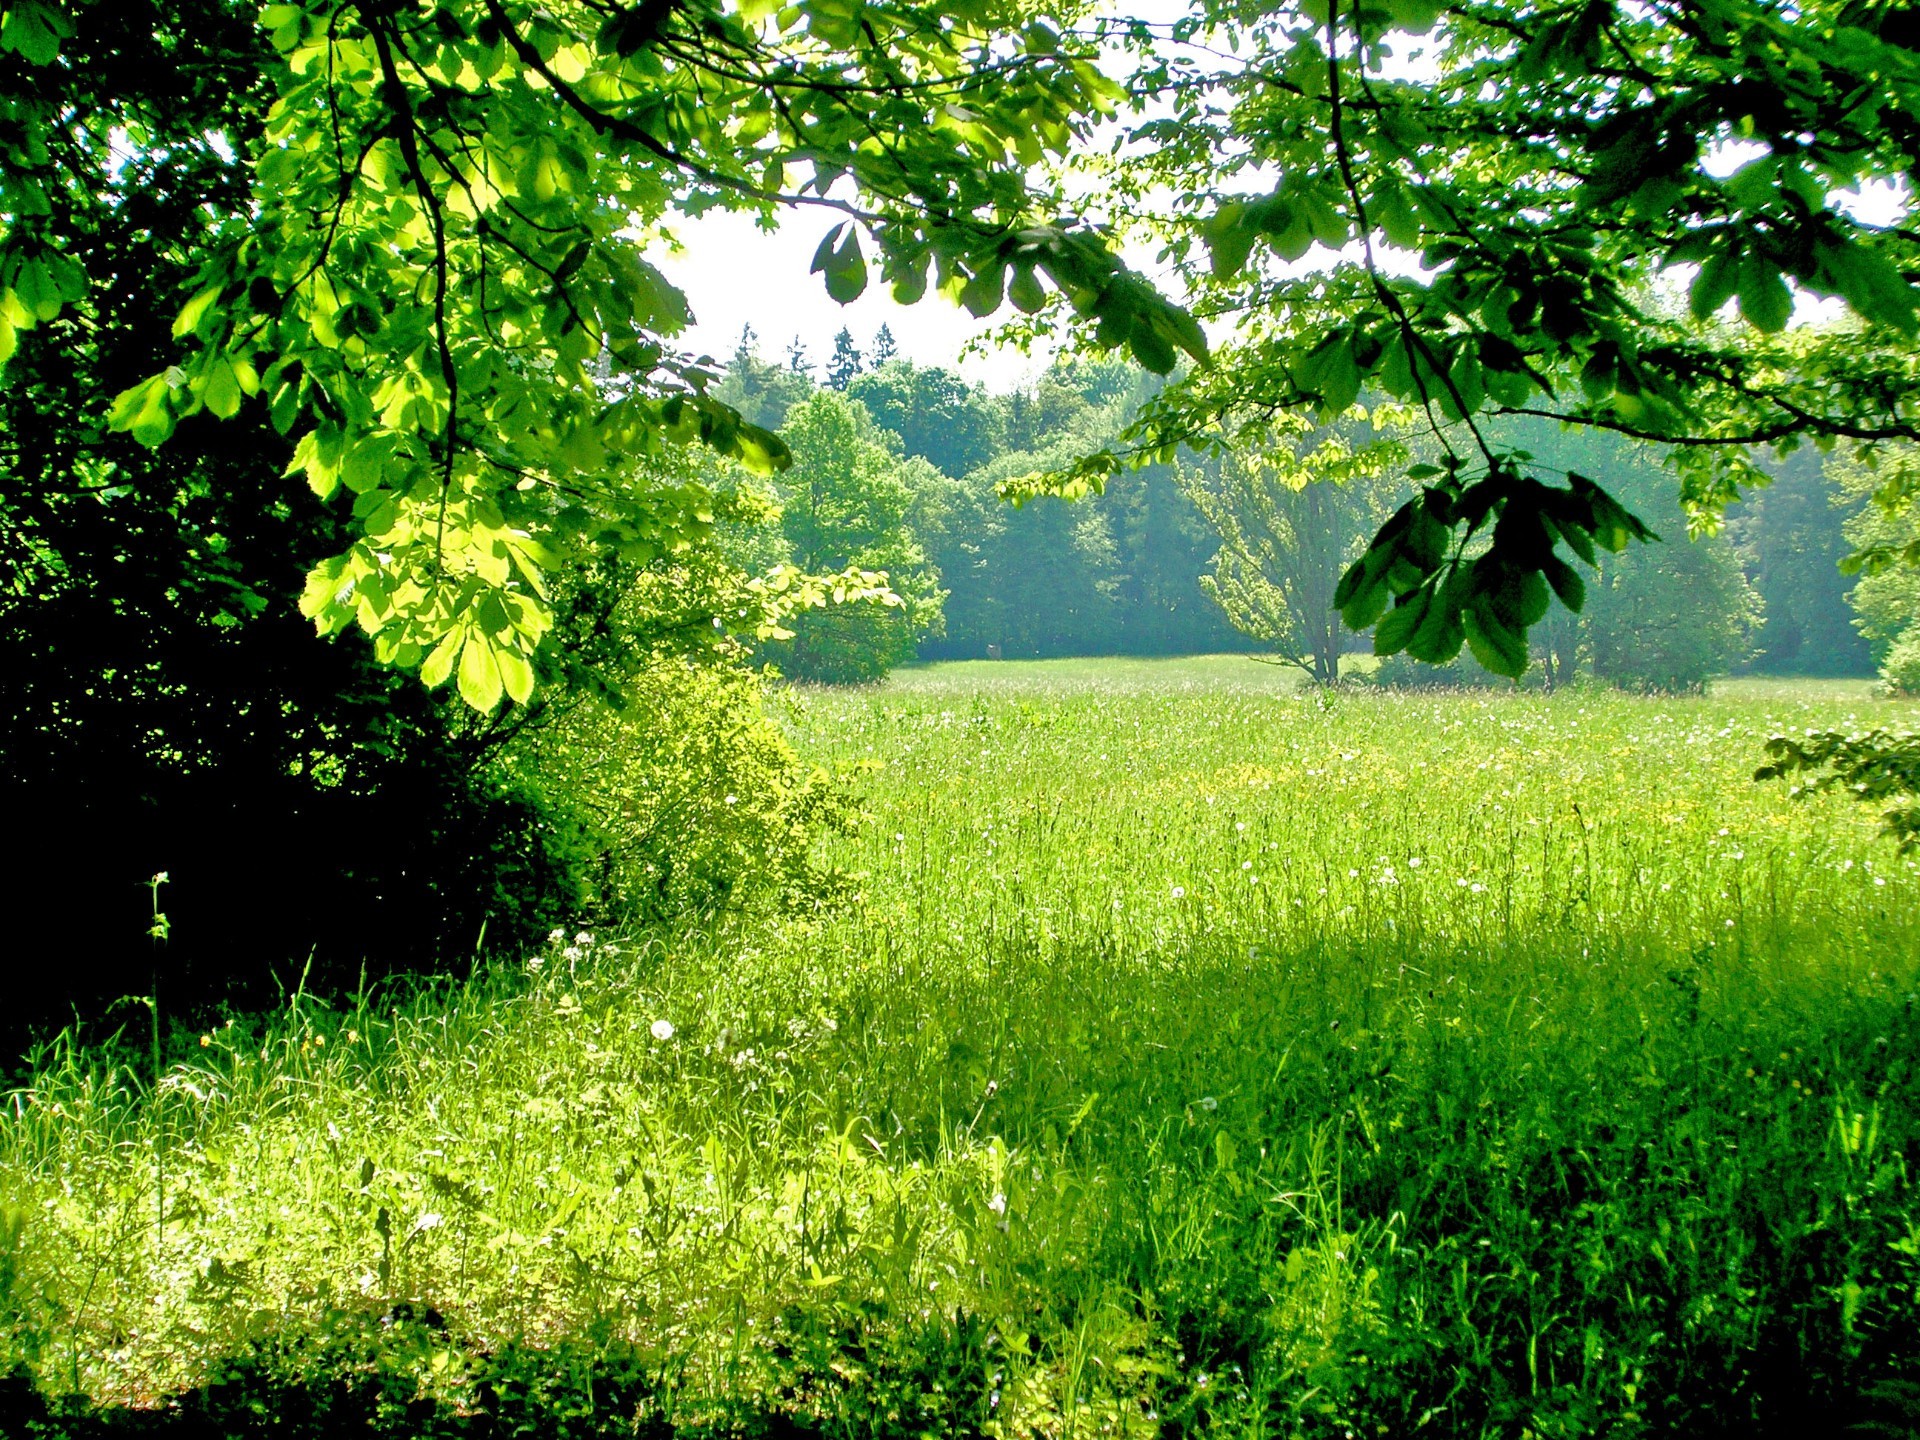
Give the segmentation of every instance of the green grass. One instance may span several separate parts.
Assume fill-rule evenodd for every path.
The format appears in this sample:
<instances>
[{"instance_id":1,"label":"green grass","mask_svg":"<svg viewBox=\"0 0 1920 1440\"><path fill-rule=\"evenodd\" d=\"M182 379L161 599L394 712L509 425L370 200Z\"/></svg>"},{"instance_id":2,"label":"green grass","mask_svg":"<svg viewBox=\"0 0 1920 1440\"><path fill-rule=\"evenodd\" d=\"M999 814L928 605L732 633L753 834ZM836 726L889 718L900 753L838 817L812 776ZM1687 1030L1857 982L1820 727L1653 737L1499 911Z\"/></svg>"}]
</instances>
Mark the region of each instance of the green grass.
<instances>
[{"instance_id":1,"label":"green grass","mask_svg":"<svg viewBox=\"0 0 1920 1440\"><path fill-rule=\"evenodd\" d=\"M405 1381L458 1415L498 1356L574 1346L644 1378L629 1409L677 1426L781 1412L836 1434L1801 1434L1812 1405L1826 1424L1914 1422L1920 1253L1916 873L1840 798L1803 804L1747 778L1774 730L1916 718L1847 685L1734 684L1703 700L1603 695L1314 695L1257 661L1212 657L1160 662L969 663L912 670L872 690L794 692L789 719L806 753L854 778L871 818L834 857L862 877L858 904L813 918L575 944L402 1003L312 1004L208 1032L151 1103L126 1073L56 1050L0 1122L0 1365L26 1363L42 1388L137 1404L204 1383L232 1359L408 1306L434 1308L445 1327L393 1326Z\"/></svg>"}]
</instances>

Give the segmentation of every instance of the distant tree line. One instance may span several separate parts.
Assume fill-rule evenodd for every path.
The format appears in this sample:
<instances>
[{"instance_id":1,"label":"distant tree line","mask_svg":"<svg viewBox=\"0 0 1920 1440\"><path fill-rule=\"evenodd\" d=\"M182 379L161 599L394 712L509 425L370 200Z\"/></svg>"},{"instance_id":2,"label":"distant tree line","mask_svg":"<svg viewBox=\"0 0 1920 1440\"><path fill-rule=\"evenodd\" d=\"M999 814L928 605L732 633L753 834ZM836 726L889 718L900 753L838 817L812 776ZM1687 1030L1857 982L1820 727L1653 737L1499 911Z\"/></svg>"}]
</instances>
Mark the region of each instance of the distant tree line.
<instances>
[{"instance_id":1,"label":"distant tree line","mask_svg":"<svg viewBox=\"0 0 1920 1440\"><path fill-rule=\"evenodd\" d=\"M884 325L864 346L845 328L827 344L817 380L806 341L796 336L778 363L761 358L751 329L743 334L719 393L757 424L785 429L798 463L773 484L785 509L781 557L812 568L856 565L888 572L905 603L885 616L850 607L803 617L793 642L764 651L788 675L825 680L872 679L900 660L1259 650L1328 682L1345 656L1373 646L1333 614L1331 598L1341 572L1416 484L1406 474L1425 442L1410 423L1391 437L1364 420L1276 434L1267 444L1116 473L1102 492L1072 504L1045 497L1015 509L996 493L1002 481L1063 466L1119 436L1160 382L1124 364L1064 363L1012 393L993 394L950 371L905 360ZM1839 563L1876 530L1860 477L1812 446L1762 459L1773 481L1732 507L1721 530L1693 538L1657 448L1600 431L1572 432L1546 421L1510 421L1500 437L1552 472L1590 474L1669 542L1595 557L1579 615L1557 604L1532 637L1538 684L1588 679L1635 689L1688 690L1726 673L1865 677L1888 654L1914 609L1915 587L1903 571L1860 582ZM1495 679L1468 656L1439 668L1396 657L1379 672L1390 684L1477 683Z\"/></svg>"},{"instance_id":2,"label":"distant tree line","mask_svg":"<svg viewBox=\"0 0 1920 1440\"><path fill-rule=\"evenodd\" d=\"M799 617L794 640L764 652L790 676L827 680L871 678L899 659L985 658L992 646L1006 659L1108 654L1163 655L1256 648L1255 642L1234 629L1200 584L1219 541L1164 464L1123 472L1100 494L1072 504L1048 496L1016 509L995 492L1001 480L1059 467L1116 437L1157 382L1125 363L1056 365L1030 387L995 395L949 371L902 359L884 327L864 348L844 329L824 350L830 357L816 382L805 342L796 338L778 362L761 357L751 330L743 335L718 394L754 423L780 429L795 455L795 466L770 483L783 507L780 541L766 555L816 569L852 565L885 571L908 604L895 614L822 611ZM897 517L901 538L882 542L887 517ZM832 647L816 638L830 629L840 636ZM903 624L913 643L900 651Z\"/></svg>"}]
</instances>

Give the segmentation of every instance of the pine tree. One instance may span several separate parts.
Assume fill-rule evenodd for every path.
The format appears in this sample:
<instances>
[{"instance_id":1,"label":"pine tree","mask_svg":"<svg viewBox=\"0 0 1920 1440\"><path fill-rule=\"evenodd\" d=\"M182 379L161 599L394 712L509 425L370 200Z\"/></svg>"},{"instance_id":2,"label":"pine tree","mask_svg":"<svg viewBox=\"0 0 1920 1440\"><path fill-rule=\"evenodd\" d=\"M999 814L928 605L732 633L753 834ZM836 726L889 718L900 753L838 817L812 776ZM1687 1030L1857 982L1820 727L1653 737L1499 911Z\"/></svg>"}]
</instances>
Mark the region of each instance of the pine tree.
<instances>
[{"instance_id":1,"label":"pine tree","mask_svg":"<svg viewBox=\"0 0 1920 1440\"><path fill-rule=\"evenodd\" d=\"M831 388L844 392L863 371L862 354L855 346L849 329L843 327L834 338L834 352L826 366L826 381Z\"/></svg>"},{"instance_id":2,"label":"pine tree","mask_svg":"<svg viewBox=\"0 0 1920 1440\"><path fill-rule=\"evenodd\" d=\"M882 323L873 339L870 351L871 366L876 369L886 364L898 354L898 346L888 324Z\"/></svg>"},{"instance_id":3,"label":"pine tree","mask_svg":"<svg viewBox=\"0 0 1920 1440\"><path fill-rule=\"evenodd\" d=\"M805 376L811 376L811 365L802 339L796 334L787 350L788 366L793 373Z\"/></svg>"},{"instance_id":4,"label":"pine tree","mask_svg":"<svg viewBox=\"0 0 1920 1440\"><path fill-rule=\"evenodd\" d=\"M757 333L749 323L744 325L733 358L732 367L735 372L742 371L756 359Z\"/></svg>"}]
</instances>

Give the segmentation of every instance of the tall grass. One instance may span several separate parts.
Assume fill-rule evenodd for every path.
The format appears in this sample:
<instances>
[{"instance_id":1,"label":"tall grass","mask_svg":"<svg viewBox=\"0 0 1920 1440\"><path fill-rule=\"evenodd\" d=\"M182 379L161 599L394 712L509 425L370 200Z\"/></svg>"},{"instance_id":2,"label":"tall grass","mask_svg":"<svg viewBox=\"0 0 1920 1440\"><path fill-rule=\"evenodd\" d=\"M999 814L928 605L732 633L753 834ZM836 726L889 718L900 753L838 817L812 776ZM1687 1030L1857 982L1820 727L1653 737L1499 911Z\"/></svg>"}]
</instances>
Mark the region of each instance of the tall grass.
<instances>
[{"instance_id":1,"label":"tall grass","mask_svg":"<svg viewBox=\"0 0 1920 1440\"><path fill-rule=\"evenodd\" d=\"M829 914L697 933L557 940L539 957L398 1003L293 1006L202 1035L156 1094L90 1055L56 1047L0 1120L0 1364L26 1362L43 1388L137 1402L202 1383L233 1355L362 1315L435 1317L408 1355L412 1383L458 1407L491 1354L582 1339L647 1375L643 1410L677 1425L750 1410L790 1412L846 1433L1682 1433L1800 1433L1810 1403L1829 1421L1902 1425L1914 1418L1920 1097L1916 1092L1916 876L1843 801L1801 804L1747 779L1766 734L1866 717L1865 696L1807 687L1671 702L1598 695L1307 695L1246 661L1211 664L932 667L871 691L796 693L789 720L808 753L855 779L871 819L833 857L860 876L858 903ZM165 1151L168 1216L155 1223L155 1161Z\"/></svg>"}]
</instances>

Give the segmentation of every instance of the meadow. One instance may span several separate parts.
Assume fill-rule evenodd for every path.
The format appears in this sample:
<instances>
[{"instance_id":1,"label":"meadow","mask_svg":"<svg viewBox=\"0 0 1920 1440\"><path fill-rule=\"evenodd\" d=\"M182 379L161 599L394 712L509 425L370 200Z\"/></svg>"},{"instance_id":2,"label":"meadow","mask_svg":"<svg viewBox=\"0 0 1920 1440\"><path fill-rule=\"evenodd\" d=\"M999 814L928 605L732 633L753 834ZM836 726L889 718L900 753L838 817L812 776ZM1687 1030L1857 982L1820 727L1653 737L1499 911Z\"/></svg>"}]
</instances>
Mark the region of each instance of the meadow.
<instances>
[{"instance_id":1,"label":"meadow","mask_svg":"<svg viewBox=\"0 0 1920 1440\"><path fill-rule=\"evenodd\" d=\"M155 1095L132 1064L56 1043L0 1114L0 1374L36 1391L38 1433L62 1435L63 1395L230 1426L269 1409L375 1434L819 1433L839 1436L1514 1435L1910 1434L1920 1422L1919 874L1843 796L1801 801L1749 778L1771 733L1920 719L1856 684L1734 682L1701 699L1610 694L1308 692L1254 660L1172 661L956 664L901 671L879 688L790 691L783 716L802 751L859 794L866 820L832 845L852 898L818 912L635 935L573 934L463 981L285 1007L186 1036Z\"/></svg>"}]
</instances>

